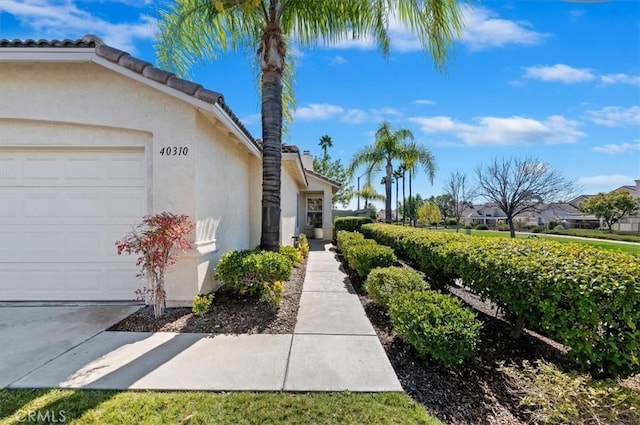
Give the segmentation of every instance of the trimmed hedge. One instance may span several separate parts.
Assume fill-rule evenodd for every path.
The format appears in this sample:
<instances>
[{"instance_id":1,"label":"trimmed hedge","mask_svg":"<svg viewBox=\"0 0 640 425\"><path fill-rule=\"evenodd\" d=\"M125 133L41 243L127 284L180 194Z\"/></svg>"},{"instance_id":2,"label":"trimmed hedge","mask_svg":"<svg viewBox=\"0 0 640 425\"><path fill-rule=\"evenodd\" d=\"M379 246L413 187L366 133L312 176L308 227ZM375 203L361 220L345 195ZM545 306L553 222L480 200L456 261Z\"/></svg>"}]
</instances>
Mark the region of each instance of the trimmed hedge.
<instances>
[{"instance_id":1,"label":"trimmed hedge","mask_svg":"<svg viewBox=\"0 0 640 425\"><path fill-rule=\"evenodd\" d=\"M640 235L625 234L609 233L605 231L581 229L565 229L561 226L557 226L557 228L553 227L543 233L552 234L574 236L581 237L602 239L618 241L640 242Z\"/></svg>"},{"instance_id":2,"label":"trimmed hedge","mask_svg":"<svg viewBox=\"0 0 640 425\"><path fill-rule=\"evenodd\" d=\"M404 338L414 347L421 358L428 358L446 367L458 366L462 364L475 353L480 337L481 324L471 310L463 306L458 298L433 291L408 291L395 294L391 297L389 305L389 314L395 331Z\"/></svg>"},{"instance_id":3,"label":"trimmed hedge","mask_svg":"<svg viewBox=\"0 0 640 425\"><path fill-rule=\"evenodd\" d=\"M351 269L355 270L360 277L367 277L370 271L378 267L386 267L391 266L398 260L391 247L379 245L376 241L369 239L365 239L361 233L340 231L338 234L338 247Z\"/></svg>"},{"instance_id":4,"label":"trimmed hedge","mask_svg":"<svg viewBox=\"0 0 640 425\"><path fill-rule=\"evenodd\" d=\"M249 295L262 294L265 290L265 284L272 284L277 281L285 281L290 278L293 270L294 263L287 255L275 252L254 250L246 250L242 251L231 251L222 255L215 271L215 279L223 281L229 290L240 295L249 294Z\"/></svg>"},{"instance_id":5,"label":"trimmed hedge","mask_svg":"<svg viewBox=\"0 0 640 425\"><path fill-rule=\"evenodd\" d=\"M364 217L347 216L343 217L335 217L333 225L333 238L337 240L337 235L339 231L355 232L359 231L363 224L374 223L373 219L369 217Z\"/></svg>"},{"instance_id":6,"label":"trimmed hedge","mask_svg":"<svg viewBox=\"0 0 640 425\"><path fill-rule=\"evenodd\" d=\"M484 298L490 299L504 309L518 329L525 323L571 348L569 354L583 370L587 370L596 376L626 376L640 371L640 258L620 252L603 250L580 244L563 243L542 239L469 238L463 235L378 224L370 224L362 227L362 232L367 236L394 248L399 256L411 262L428 276L435 276L441 285L451 284L455 278L461 278L467 286Z\"/></svg>"},{"instance_id":7,"label":"trimmed hedge","mask_svg":"<svg viewBox=\"0 0 640 425\"><path fill-rule=\"evenodd\" d=\"M377 303L382 305L388 307L390 295L404 291L420 291L430 289L428 284L424 280L420 273L405 267L387 267L383 268L378 268L371 271L368 276L365 285L365 289L370 297Z\"/></svg>"}]
</instances>

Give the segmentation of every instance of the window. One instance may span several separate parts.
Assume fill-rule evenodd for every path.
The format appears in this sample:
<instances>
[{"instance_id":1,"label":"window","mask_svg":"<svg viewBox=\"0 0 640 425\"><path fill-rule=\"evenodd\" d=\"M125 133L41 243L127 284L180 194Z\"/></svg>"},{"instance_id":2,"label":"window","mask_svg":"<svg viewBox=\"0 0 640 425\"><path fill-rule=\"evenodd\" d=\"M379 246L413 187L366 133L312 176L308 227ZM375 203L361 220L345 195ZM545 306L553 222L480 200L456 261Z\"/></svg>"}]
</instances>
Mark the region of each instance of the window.
<instances>
[{"instance_id":1,"label":"window","mask_svg":"<svg viewBox=\"0 0 640 425\"><path fill-rule=\"evenodd\" d=\"M307 198L307 211L306 224L309 226L313 226L318 223L322 224L322 210L323 202L322 198Z\"/></svg>"}]
</instances>

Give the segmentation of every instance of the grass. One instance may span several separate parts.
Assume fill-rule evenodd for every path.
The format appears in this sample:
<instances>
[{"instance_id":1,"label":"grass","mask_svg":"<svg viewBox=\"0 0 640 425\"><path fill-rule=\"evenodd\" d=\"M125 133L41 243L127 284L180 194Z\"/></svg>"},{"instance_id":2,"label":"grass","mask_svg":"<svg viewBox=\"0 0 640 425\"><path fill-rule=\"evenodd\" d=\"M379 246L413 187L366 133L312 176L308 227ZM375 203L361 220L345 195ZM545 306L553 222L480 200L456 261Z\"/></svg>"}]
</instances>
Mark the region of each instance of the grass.
<instances>
[{"instance_id":1,"label":"grass","mask_svg":"<svg viewBox=\"0 0 640 425\"><path fill-rule=\"evenodd\" d=\"M555 241L563 243L576 243L590 245L598 248L612 250L619 250L633 255L640 256L640 244L619 243L615 241L609 241L591 240L568 237L563 236L559 237L552 235L537 233L539 234L525 234L519 233L515 235L518 238L527 238L533 236L544 238L552 239ZM486 230L474 230L472 232L472 236L493 237L501 237L506 238L510 237L509 232ZM437 229L440 231L455 232L455 229ZM460 229L460 232L464 234L465 229Z\"/></svg>"},{"instance_id":2,"label":"grass","mask_svg":"<svg viewBox=\"0 0 640 425\"><path fill-rule=\"evenodd\" d=\"M235 392L227 393L193 392L149 392L42 389L38 390L0 390L0 424L29 423L27 415L49 415L49 422L54 422L52 414L61 423L88 424L162 424L167 423L190 424L354 424L369 423L382 424L421 424L434 425L442 423L427 414L423 406L414 401L403 393L385 393L369 394L344 392L340 393L270 393Z\"/></svg>"},{"instance_id":3,"label":"grass","mask_svg":"<svg viewBox=\"0 0 640 425\"><path fill-rule=\"evenodd\" d=\"M565 229L561 230L549 230L544 233L553 234L573 236L583 237L590 238L595 238L619 241L623 241L640 243L640 236L636 235L628 234L623 234L609 233L605 231L598 230L580 229Z\"/></svg>"}]
</instances>

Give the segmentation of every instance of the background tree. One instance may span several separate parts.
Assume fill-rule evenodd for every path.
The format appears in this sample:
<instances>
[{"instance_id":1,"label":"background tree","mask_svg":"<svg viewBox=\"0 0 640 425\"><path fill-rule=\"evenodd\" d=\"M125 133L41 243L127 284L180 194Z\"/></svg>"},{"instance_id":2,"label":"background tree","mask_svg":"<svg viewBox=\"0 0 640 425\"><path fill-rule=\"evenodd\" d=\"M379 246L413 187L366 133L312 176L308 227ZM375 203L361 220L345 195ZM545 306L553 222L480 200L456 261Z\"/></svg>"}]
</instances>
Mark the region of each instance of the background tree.
<instances>
[{"instance_id":1,"label":"background tree","mask_svg":"<svg viewBox=\"0 0 640 425\"><path fill-rule=\"evenodd\" d=\"M494 159L489 165L480 165L476 170L479 187L479 194L488 200L494 202L506 215L511 237L515 239L514 217L526 211L538 210L543 202L551 202L563 200L571 195L574 190L574 185L563 177L561 173L553 169L549 164L541 162L537 159L528 157L523 159Z\"/></svg>"},{"instance_id":2,"label":"background tree","mask_svg":"<svg viewBox=\"0 0 640 425\"><path fill-rule=\"evenodd\" d=\"M325 135L320 138L319 145L323 152L322 158L314 157L313 162L313 167L315 171L341 184L340 189L333 195L332 200L333 205L341 204L345 209L352 198L354 194L353 185L349 184L350 179L346 170L339 159L333 161L327 150L334 145L330 136Z\"/></svg>"},{"instance_id":3,"label":"background tree","mask_svg":"<svg viewBox=\"0 0 640 425\"><path fill-rule=\"evenodd\" d=\"M407 201L400 205L400 210L403 215L407 217L411 216L413 217L417 217L417 212L420 207L426 203L426 200L422 198L421 194L417 194L405 200Z\"/></svg>"},{"instance_id":4,"label":"background tree","mask_svg":"<svg viewBox=\"0 0 640 425\"><path fill-rule=\"evenodd\" d=\"M402 154L403 168L408 172L409 190L409 203L411 203L412 197L412 180L419 168L423 168L432 184L436 169L435 160L431 152L426 148L416 143L413 142L406 145ZM414 213L415 209L409 204L409 220L411 225L415 225L414 220L416 216Z\"/></svg>"},{"instance_id":5,"label":"background tree","mask_svg":"<svg viewBox=\"0 0 640 425\"><path fill-rule=\"evenodd\" d=\"M450 195L446 194L442 194L435 197L432 196L429 200L434 202L439 209L446 229L447 226L446 220L452 215L452 199Z\"/></svg>"},{"instance_id":6,"label":"background tree","mask_svg":"<svg viewBox=\"0 0 640 425\"><path fill-rule=\"evenodd\" d=\"M383 195L378 193L375 189L370 182L366 182L359 191L354 192L364 199L364 207L366 210L369 206L369 200L375 200L384 202L386 199Z\"/></svg>"},{"instance_id":7,"label":"background tree","mask_svg":"<svg viewBox=\"0 0 640 425\"><path fill-rule=\"evenodd\" d=\"M432 201L428 201L419 207L417 211L417 216L419 221L426 224L430 225L434 224L436 225L442 221L442 218L439 207Z\"/></svg>"},{"instance_id":8,"label":"background tree","mask_svg":"<svg viewBox=\"0 0 640 425\"><path fill-rule=\"evenodd\" d=\"M458 232L462 221L463 212L472 202L476 195L476 191L468 181L466 175L455 171L450 176L445 182L445 188L444 186L445 196L449 197L451 212L451 216L456 218L456 232Z\"/></svg>"},{"instance_id":9,"label":"background tree","mask_svg":"<svg viewBox=\"0 0 640 425\"><path fill-rule=\"evenodd\" d=\"M375 41L384 55L388 55L390 42L388 22L393 20L408 30L419 40L423 50L429 52L438 68L444 68L448 48L460 33L462 26L458 3L450 0L433 0L426 2L410 0L215 0L178 0L160 12L157 50L159 61L162 65L183 75L197 62L203 59L215 59L221 51L245 49L256 53L256 62L260 71L263 163L261 248L278 251L280 231L281 149L283 122L283 115L293 107L293 92L290 78L293 68L288 43L294 43L303 48L322 44L327 45L348 39L370 39Z\"/></svg>"},{"instance_id":10,"label":"background tree","mask_svg":"<svg viewBox=\"0 0 640 425\"><path fill-rule=\"evenodd\" d=\"M353 175L358 168L365 165L371 175L384 167L386 180L385 181L385 222L391 222L391 205L392 189L393 161L402 160L406 154L405 147L405 140L413 140L413 134L410 130L402 128L397 130L392 129L389 123L385 121L380 125L375 134L375 141L373 146L366 146L357 151L354 156L348 170L349 174Z\"/></svg>"},{"instance_id":11,"label":"background tree","mask_svg":"<svg viewBox=\"0 0 640 425\"><path fill-rule=\"evenodd\" d=\"M580 210L588 214L593 214L604 221L608 228L609 233L612 233L612 225L616 223L626 215L631 215L637 213L640 208L640 199L631 197L629 193L625 191L614 191L607 193L599 193L587 199L580 204Z\"/></svg>"},{"instance_id":12,"label":"background tree","mask_svg":"<svg viewBox=\"0 0 640 425\"><path fill-rule=\"evenodd\" d=\"M403 172L401 168L397 168L393 173L393 178L395 182L396 188L396 202L397 220L399 220L400 209L399 204L400 206L399 199L399 181L403 176ZM404 214L403 216L403 222L404 220Z\"/></svg>"}]
</instances>

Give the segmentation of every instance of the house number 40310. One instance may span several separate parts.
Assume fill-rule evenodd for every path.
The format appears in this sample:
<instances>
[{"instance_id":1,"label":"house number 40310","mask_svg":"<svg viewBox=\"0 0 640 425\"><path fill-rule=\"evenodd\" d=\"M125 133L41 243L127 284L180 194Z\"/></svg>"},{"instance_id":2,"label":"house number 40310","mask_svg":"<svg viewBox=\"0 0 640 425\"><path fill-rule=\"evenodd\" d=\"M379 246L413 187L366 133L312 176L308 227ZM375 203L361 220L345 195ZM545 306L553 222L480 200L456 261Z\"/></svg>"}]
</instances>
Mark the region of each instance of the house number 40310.
<instances>
[{"instance_id":1,"label":"house number 40310","mask_svg":"<svg viewBox=\"0 0 640 425\"><path fill-rule=\"evenodd\" d=\"M165 147L160 150L160 154L163 156L186 156L188 153L188 148L186 147L177 147L173 146L175 147Z\"/></svg>"}]
</instances>

